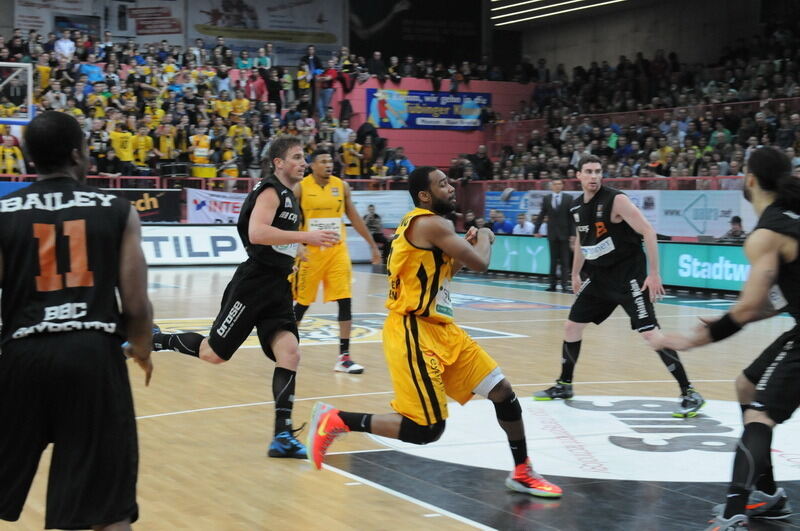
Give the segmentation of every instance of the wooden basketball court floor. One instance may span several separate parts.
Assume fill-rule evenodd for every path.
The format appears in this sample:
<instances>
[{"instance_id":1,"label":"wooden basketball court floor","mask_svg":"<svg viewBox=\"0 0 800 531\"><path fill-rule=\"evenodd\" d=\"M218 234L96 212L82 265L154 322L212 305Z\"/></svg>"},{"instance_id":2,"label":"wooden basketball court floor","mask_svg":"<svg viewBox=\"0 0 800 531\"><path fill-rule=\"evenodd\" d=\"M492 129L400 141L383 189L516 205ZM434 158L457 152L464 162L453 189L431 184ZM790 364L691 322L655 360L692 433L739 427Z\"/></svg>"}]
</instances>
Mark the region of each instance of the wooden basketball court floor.
<instances>
[{"instance_id":1,"label":"wooden basketball court floor","mask_svg":"<svg viewBox=\"0 0 800 531\"><path fill-rule=\"evenodd\" d=\"M230 362L216 367L174 352L154 353L155 371L151 385L145 388L139 368L129 365L137 412L140 447L139 499L141 518L133 527L144 530L489 529L605 530L610 529L676 530L704 528L712 505L723 500L732 462L733 443L740 433L738 407L734 404L733 379L760 350L792 323L786 317L752 325L731 340L682 355L692 382L713 403L695 420L672 419L669 411L677 403L678 387L658 358L631 329L621 309L600 327L587 327L576 375L576 407L560 402L533 402L531 393L552 384L559 371L563 321L574 296L544 291L545 285L524 277L460 275L452 285L457 320L494 356L514 386L523 406L529 450L536 468L565 489L562 500L543 500L507 491L502 483L513 462L489 402L475 399L465 407L452 403L445 437L433 445L413 449L354 433L334 442L325 470L317 471L306 461L265 457L274 422L271 389L272 363L260 352L254 335ZM338 348L335 304L314 304L302 329L302 360L296 388L295 427L307 420L316 399L353 411L388 412L392 392L380 341L387 279L367 266L357 266L353 279L354 333L350 352L367 369L364 375L345 375L332 371ZM149 280L156 321L166 330L208 330L233 267L150 268ZM693 327L699 315L718 314L731 304L729 299L698 299L680 293L657 305L658 318L665 330ZM774 442L777 480L788 479L788 492L800 492L800 451L795 455L800 427L793 419L779 429ZM22 517L17 524L0 523L3 529L42 529L49 449L45 454ZM753 529L798 528L799 516L794 523L754 524Z\"/></svg>"}]
</instances>

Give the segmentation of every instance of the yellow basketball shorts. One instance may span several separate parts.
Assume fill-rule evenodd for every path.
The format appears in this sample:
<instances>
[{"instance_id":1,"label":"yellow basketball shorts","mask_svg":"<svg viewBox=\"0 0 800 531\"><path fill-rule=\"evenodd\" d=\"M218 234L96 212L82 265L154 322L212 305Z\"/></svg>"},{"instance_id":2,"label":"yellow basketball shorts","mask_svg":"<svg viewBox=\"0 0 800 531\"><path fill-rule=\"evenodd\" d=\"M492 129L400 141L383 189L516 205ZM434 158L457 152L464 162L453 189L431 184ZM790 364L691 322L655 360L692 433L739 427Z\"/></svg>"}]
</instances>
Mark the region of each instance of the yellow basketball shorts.
<instances>
[{"instance_id":1,"label":"yellow basketball shorts","mask_svg":"<svg viewBox=\"0 0 800 531\"><path fill-rule=\"evenodd\" d=\"M309 306L316 300L319 285L322 281L324 293L324 303L352 297L351 288L352 265L345 242L329 248L309 248L308 261L298 263L298 269L291 277L293 298L298 303L304 306Z\"/></svg>"},{"instance_id":2,"label":"yellow basketball shorts","mask_svg":"<svg viewBox=\"0 0 800 531\"><path fill-rule=\"evenodd\" d=\"M463 405L474 396L474 391L497 367L497 362L462 329L454 323L437 323L425 321L413 315L406 315L390 312L382 332L384 351L392 380L395 396L390 405L395 411L421 425L430 425L444 420L448 417L447 396Z\"/></svg>"}]
</instances>

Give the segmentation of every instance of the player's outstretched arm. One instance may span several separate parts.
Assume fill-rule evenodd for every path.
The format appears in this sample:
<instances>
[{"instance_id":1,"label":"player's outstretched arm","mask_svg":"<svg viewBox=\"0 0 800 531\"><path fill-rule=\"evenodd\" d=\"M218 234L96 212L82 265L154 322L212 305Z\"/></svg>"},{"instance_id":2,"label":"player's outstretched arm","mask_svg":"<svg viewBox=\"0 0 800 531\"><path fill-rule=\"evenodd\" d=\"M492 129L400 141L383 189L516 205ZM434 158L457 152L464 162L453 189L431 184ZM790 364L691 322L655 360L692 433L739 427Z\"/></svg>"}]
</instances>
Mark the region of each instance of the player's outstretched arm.
<instances>
[{"instance_id":1,"label":"player's outstretched arm","mask_svg":"<svg viewBox=\"0 0 800 531\"><path fill-rule=\"evenodd\" d=\"M332 245L339 241L339 233L335 231L324 230L305 232L279 229L271 225L279 206L278 192L273 188L269 188L260 194L252 211L248 228L248 236L252 244L269 245L283 245L295 243L303 243L311 245L327 247Z\"/></svg>"},{"instance_id":2,"label":"player's outstretched arm","mask_svg":"<svg viewBox=\"0 0 800 531\"><path fill-rule=\"evenodd\" d=\"M424 216L416 219L410 228L412 232L410 242L416 246L425 248L434 247L441 249L445 254L455 259L456 263L460 264L474 271L485 272L489 267L491 252L491 246L494 241L494 235L490 229L484 227L478 230L475 244L471 245L468 241L455 233L452 222L439 216Z\"/></svg>"},{"instance_id":3,"label":"player's outstretched arm","mask_svg":"<svg viewBox=\"0 0 800 531\"><path fill-rule=\"evenodd\" d=\"M644 240L648 265L648 274L642 287L642 291L647 290L651 303L665 294L659 271L659 257L656 232L641 212L630 200L627 196L620 194L615 197L614 201L612 219L616 213L638 233L641 234Z\"/></svg>"},{"instance_id":4,"label":"player's outstretched arm","mask_svg":"<svg viewBox=\"0 0 800 531\"><path fill-rule=\"evenodd\" d=\"M353 203L351 197L351 190L348 183L344 181L345 199L345 212L353 227L370 247L372 256L372 264L378 264L382 263L382 259L380 251Z\"/></svg>"},{"instance_id":5,"label":"player's outstretched arm","mask_svg":"<svg viewBox=\"0 0 800 531\"><path fill-rule=\"evenodd\" d=\"M152 307L147 294L147 266L141 246L141 231L138 213L131 206L123 235L120 252L119 289L122 311L122 318L127 332L129 345L126 349L126 355L134 359L137 364L145 371L146 379L145 384L149 384L153 369L151 358L152 320L153 315Z\"/></svg>"}]
</instances>

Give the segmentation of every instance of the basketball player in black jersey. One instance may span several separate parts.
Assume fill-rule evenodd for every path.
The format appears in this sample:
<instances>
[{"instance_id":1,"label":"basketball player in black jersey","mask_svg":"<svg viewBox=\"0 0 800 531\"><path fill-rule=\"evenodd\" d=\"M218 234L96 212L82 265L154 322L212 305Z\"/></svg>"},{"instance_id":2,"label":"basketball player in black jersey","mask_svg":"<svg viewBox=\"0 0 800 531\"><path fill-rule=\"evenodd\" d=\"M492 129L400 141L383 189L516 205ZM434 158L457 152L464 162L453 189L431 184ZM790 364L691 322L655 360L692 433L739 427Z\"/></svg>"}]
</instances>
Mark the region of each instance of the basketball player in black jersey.
<instances>
[{"instance_id":1,"label":"basketball player in black jersey","mask_svg":"<svg viewBox=\"0 0 800 531\"><path fill-rule=\"evenodd\" d=\"M238 222L238 231L249 257L239 266L224 293L221 308L208 337L195 333L168 334L156 333L153 337L153 350L172 350L218 364L229 360L255 327L263 350L276 364L273 375L272 388L275 401L275 436L267 453L272 457L306 458L306 448L294 436L291 419L297 370L300 356L298 345L299 338L292 303L292 295L288 277L293 267L299 243L325 247L335 244L339 238L338 232L327 230L299 232L299 206L291 188L303 178L306 165L301 141L294 137L279 137L271 144L264 174L271 174L259 182L243 203Z\"/></svg>"},{"instance_id":2,"label":"basketball player in black jersey","mask_svg":"<svg viewBox=\"0 0 800 531\"><path fill-rule=\"evenodd\" d=\"M49 443L54 443L47 494L45 528L125 530L139 517L135 494L138 463L137 437L132 397L123 351L146 371L146 383L151 376L150 345L152 311L147 295L147 269L141 248L139 217L128 201L84 184L90 156L79 124L72 115L52 111L41 113L29 123L24 135L25 148L39 174L37 182L0 199L0 287L2 291L2 327L0 341L0 520L18 520L43 451ZM130 344L124 349L120 346L126 338Z\"/></svg>"},{"instance_id":3,"label":"basketball player in black jersey","mask_svg":"<svg viewBox=\"0 0 800 531\"><path fill-rule=\"evenodd\" d=\"M639 209L621 192L602 185L602 166L599 157L588 155L579 160L577 176L581 182L583 193L570 209L577 228L572 274L573 291L577 294L565 326L565 336L562 348L562 372L554 387L533 394L536 400L568 399L574 396L572 385L573 373L580 351L583 331L590 321L598 325L609 317L618 305L622 306L630 318L632 329L640 333L645 340L651 340L662 335L654 312L653 302L664 293L660 275L656 233ZM694 417L704 403L702 396L692 388L680 359L674 350L664 348L656 350L662 361L679 384L681 392L681 402L673 417ZM589 265L589 277L582 284L580 274L586 260ZM647 254L642 248L643 238Z\"/></svg>"},{"instance_id":4,"label":"basketball player in black jersey","mask_svg":"<svg viewBox=\"0 0 800 531\"><path fill-rule=\"evenodd\" d=\"M772 343L736 378L736 389L743 415L744 431L736 449L732 477L727 496L727 503L713 508L716 515L708 530L722 531L745 528L748 518L783 519L792 514L785 491L775 484L771 460L772 429L790 418L800 404L800 254L800 179L793 177L790 159L777 149L765 147L753 152L748 161L744 187L745 197L750 201L759 220L755 230L745 239L744 250L752 269L737 301L724 316L717 319L702 318L702 324L689 336L665 334L652 343L655 348L671 348L685 350L725 339L739 331L746 324L771 317L786 311L795 319L795 326Z\"/></svg>"}]
</instances>

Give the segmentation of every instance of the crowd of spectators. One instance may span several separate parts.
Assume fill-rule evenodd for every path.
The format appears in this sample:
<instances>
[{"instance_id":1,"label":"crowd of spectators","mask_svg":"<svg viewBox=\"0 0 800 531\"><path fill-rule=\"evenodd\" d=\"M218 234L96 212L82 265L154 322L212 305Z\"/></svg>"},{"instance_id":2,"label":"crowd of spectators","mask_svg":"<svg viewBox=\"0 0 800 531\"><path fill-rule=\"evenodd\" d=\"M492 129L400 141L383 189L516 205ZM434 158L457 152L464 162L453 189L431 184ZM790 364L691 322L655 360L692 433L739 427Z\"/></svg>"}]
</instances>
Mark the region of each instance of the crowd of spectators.
<instances>
[{"instance_id":1,"label":"crowd of spectators","mask_svg":"<svg viewBox=\"0 0 800 531\"><path fill-rule=\"evenodd\" d=\"M454 180L573 178L577 160L587 152L603 158L608 177L627 177L743 175L749 152L761 145L776 145L788 152L796 168L800 163L800 115L782 99L799 96L800 34L789 28L772 29L764 35L738 41L726 49L717 64L687 66L673 53L658 52L649 59L639 52L633 60L621 55L615 67L607 61L574 68L570 76L561 64L551 70L545 60L521 62L509 76L485 58L476 63L446 64L412 57L390 57L387 63L378 50L367 59L344 48L328 57L320 57L312 44L294 66L278 65L270 42L255 51L233 51L220 36L210 45L199 38L187 49L164 42L144 45L132 39L120 43L107 31L100 40L76 29L43 36L18 30L7 40L0 36L0 61L31 62L35 73L34 104L41 110L54 109L74 114L86 132L97 175L200 174L204 176L259 177L261 159L277 134L302 137L309 153L320 146L335 154L336 170L343 177L401 181L415 167L401 146L390 146L369 123L354 131L344 115L334 116L331 104L334 84L340 84L345 95L358 83L374 77L381 83L395 83L404 77L427 78L436 90L446 78L452 91L474 79L534 82L531 97L506 117L511 121L542 118L544 126L533 129L527 139L504 147L499 157L490 157L486 146L455 158L449 171ZM17 140L5 129L0 154L5 174L27 171ZM13 116L25 100L23 80L13 79L0 91L0 115ZM596 119L586 113L640 111L638 118L620 125L609 114ZM740 112L738 102L760 101L756 112ZM482 118L489 123L502 117L485 108Z\"/></svg>"},{"instance_id":2,"label":"crowd of spectators","mask_svg":"<svg viewBox=\"0 0 800 531\"><path fill-rule=\"evenodd\" d=\"M527 138L502 146L499 157L489 158L486 146L480 146L475 154L461 154L451 161L450 178L457 180L491 180L573 178L577 162L583 154L595 154L603 160L606 178L630 178L743 176L749 154L760 146L775 146L787 152L796 171L800 164L800 106L794 98L800 96L800 33L782 27L763 37L741 40L726 49L718 64L706 66L681 64L674 53L666 55L660 50L651 60L638 53L634 62L623 56L615 68L606 62L594 63L588 69L576 68L571 79L559 67L552 76L544 60L529 75L541 81L536 84L530 101L522 101L510 115L510 122L537 119ZM740 180L722 180L722 187L740 187ZM585 115L602 111L607 114Z\"/></svg>"}]
</instances>

